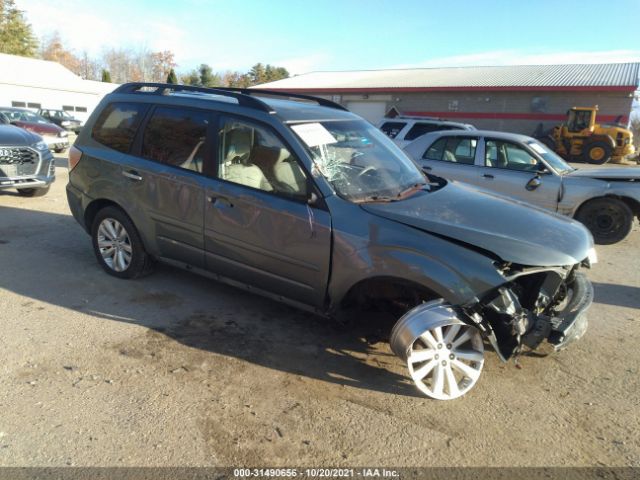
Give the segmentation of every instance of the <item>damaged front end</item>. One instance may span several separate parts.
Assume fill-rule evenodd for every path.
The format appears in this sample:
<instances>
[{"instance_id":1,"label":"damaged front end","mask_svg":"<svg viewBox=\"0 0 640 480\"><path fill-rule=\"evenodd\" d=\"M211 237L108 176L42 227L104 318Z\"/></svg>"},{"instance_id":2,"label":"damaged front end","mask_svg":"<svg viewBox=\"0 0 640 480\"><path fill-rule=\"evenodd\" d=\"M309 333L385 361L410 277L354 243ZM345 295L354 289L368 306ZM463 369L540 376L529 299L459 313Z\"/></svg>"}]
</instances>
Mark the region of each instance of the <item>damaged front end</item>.
<instances>
[{"instance_id":1,"label":"damaged front end","mask_svg":"<svg viewBox=\"0 0 640 480\"><path fill-rule=\"evenodd\" d=\"M464 310L474 321L484 326L490 340L500 357L504 360L517 355L526 349L536 350L545 340L557 351L582 337L587 327L586 311L593 301L593 286L583 273L579 271L580 265L551 268L530 268L505 264L499 267L508 282L487 294L480 302Z\"/></svg>"},{"instance_id":2,"label":"damaged front end","mask_svg":"<svg viewBox=\"0 0 640 480\"><path fill-rule=\"evenodd\" d=\"M478 381L484 362L483 339L487 339L503 362L518 355L527 349L535 350L544 343L550 344L556 352L577 340L585 333L587 326L586 311L593 301L593 287L586 277L580 270L580 264L563 267L526 267L504 263L497 266L507 282L493 289L479 301L463 306L452 306L441 299L421 304L408 312L395 324L390 337L390 345L395 354L405 361L412 379L419 390L431 398L449 400L465 395ZM590 259L581 264L589 266Z\"/></svg>"}]
</instances>

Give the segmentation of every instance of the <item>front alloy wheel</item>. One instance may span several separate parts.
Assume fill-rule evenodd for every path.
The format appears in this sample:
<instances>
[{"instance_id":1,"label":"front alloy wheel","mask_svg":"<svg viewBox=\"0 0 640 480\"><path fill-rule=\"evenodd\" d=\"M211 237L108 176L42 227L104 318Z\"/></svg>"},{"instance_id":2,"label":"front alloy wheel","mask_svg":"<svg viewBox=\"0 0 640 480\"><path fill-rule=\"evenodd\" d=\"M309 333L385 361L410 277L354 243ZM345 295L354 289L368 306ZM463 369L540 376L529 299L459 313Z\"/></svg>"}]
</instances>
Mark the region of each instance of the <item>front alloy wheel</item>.
<instances>
[{"instance_id":1,"label":"front alloy wheel","mask_svg":"<svg viewBox=\"0 0 640 480\"><path fill-rule=\"evenodd\" d=\"M416 339L408 352L407 364L411 377L418 388L429 397L440 400L449 400L457 398L465 394L473 388L480 376L484 361L484 346L479 330L474 327L460 324L452 324L425 331Z\"/></svg>"}]
</instances>

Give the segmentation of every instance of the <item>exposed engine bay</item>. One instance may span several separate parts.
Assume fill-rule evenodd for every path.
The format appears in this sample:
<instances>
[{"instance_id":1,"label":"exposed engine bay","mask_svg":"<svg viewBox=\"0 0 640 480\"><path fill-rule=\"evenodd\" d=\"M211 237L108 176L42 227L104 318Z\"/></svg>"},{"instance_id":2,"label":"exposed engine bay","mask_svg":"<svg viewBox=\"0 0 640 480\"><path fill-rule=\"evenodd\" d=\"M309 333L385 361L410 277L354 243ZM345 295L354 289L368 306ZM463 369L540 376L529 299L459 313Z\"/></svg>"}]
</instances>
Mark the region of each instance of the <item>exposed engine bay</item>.
<instances>
[{"instance_id":1,"label":"exposed engine bay","mask_svg":"<svg viewBox=\"0 0 640 480\"><path fill-rule=\"evenodd\" d=\"M464 309L485 332L503 360L518 355L526 349L535 350L546 340L556 351L581 337L586 330L587 322L585 311L593 301L593 287L580 270L580 265L551 268L527 268L505 263L499 267L509 282L495 289L469 310Z\"/></svg>"}]
</instances>

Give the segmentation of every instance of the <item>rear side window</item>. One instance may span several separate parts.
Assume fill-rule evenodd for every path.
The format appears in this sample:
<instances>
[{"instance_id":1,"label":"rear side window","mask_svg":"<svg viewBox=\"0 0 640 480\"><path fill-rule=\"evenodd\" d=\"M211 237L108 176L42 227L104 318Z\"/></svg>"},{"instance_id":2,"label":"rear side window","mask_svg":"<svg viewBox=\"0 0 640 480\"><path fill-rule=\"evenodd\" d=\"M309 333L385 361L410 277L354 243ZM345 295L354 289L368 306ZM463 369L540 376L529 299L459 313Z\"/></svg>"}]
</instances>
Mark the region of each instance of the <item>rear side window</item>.
<instances>
[{"instance_id":1,"label":"rear side window","mask_svg":"<svg viewBox=\"0 0 640 480\"><path fill-rule=\"evenodd\" d=\"M424 134L445 129L447 128L437 124L429 123L416 123L407 133L404 140L413 140Z\"/></svg>"},{"instance_id":2,"label":"rear side window","mask_svg":"<svg viewBox=\"0 0 640 480\"><path fill-rule=\"evenodd\" d=\"M387 136L391 138L395 138L401 130L405 127L406 123L404 122L385 122L380 128Z\"/></svg>"},{"instance_id":3,"label":"rear side window","mask_svg":"<svg viewBox=\"0 0 640 480\"><path fill-rule=\"evenodd\" d=\"M470 165L474 164L477 142L477 138L459 137L443 137L429 147L422 158L433 160L437 160Z\"/></svg>"},{"instance_id":4,"label":"rear side window","mask_svg":"<svg viewBox=\"0 0 640 480\"><path fill-rule=\"evenodd\" d=\"M197 110L172 108L157 108L148 122L144 133L142 149L142 157L165 164L202 173L206 147L206 136L209 123L209 113Z\"/></svg>"},{"instance_id":5,"label":"rear side window","mask_svg":"<svg viewBox=\"0 0 640 480\"><path fill-rule=\"evenodd\" d=\"M128 103L112 103L101 113L94 126L92 132L92 137L98 142L108 147L121 152L128 153L145 110L146 106L142 104Z\"/></svg>"}]
</instances>

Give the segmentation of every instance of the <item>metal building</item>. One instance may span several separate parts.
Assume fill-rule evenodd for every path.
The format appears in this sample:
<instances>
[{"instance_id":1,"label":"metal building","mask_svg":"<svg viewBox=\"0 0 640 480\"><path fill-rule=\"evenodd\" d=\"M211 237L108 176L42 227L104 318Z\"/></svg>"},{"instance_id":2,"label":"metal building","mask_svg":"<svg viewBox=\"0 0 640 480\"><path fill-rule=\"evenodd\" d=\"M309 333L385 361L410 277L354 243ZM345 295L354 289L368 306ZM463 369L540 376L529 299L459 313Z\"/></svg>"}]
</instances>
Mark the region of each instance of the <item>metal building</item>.
<instances>
[{"instance_id":1,"label":"metal building","mask_svg":"<svg viewBox=\"0 0 640 480\"><path fill-rule=\"evenodd\" d=\"M392 108L405 115L432 116L470 123L480 128L531 134L541 122L546 129L564 120L568 109L574 106L599 106L599 122L604 123L617 121L626 124L629 120L634 92L637 88L640 63L619 63L615 64L599 64L500 66L325 72L313 72L261 85L260 88L278 89L321 96L341 103L354 112L376 124Z\"/></svg>"},{"instance_id":2,"label":"metal building","mask_svg":"<svg viewBox=\"0 0 640 480\"><path fill-rule=\"evenodd\" d=\"M56 62L5 54L0 54L0 107L22 107L36 110L40 108L57 109L64 109L77 118L85 120L102 98L118 86L117 84L84 80Z\"/></svg>"}]
</instances>

